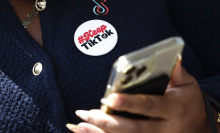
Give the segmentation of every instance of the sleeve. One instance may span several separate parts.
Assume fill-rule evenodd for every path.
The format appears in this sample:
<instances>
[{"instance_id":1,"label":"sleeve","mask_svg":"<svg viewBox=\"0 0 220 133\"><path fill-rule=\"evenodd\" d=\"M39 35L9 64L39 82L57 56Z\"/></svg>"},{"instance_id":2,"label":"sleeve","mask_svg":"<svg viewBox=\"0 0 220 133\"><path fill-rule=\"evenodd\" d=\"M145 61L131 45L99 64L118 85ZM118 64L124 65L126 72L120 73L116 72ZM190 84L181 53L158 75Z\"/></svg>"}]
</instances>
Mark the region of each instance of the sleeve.
<instances>
[{"instance_id":1,"label":"sleeve","mask_svg":"<svg viewBox=\"0 0 220 133\"><path fill-rule=\"evenodd\" d=\"M172 23L175 28L183 38L186 42L186 46L183 55L183 65L186 70L198 80L201 90L205 91L220 100L220 52L219 53L220 45L220 15L219 17L220 11L220 1L216 0L209 1L203 0L192 0L194 1L189 0L179 1L171 0L167 0L167 4L169 12L170 19Z\"/></svg>"},{"instance_id":2,"label":"sleeve","mask_svg":"<svg viewBox=\"0 0 220 133\"><path fill-rule=\"evenodd\" d=\"M220 100L220 74L217 70L215 74L209 74L211 70L203 66L198 57L192 50L188 45L186 42L186 44L183 53L183 66L190 74L196 78L202 91L206 92L210 94L219 100ZM208 61L207 62L208 64ZM219 68L220 70L220 67Z\"/></svg>"},{"instance_id":3,"label":"sleeve","mask_svg":"<svg viewBox=\"0 0 220 133\"><path fill-rule=\"evenodd\" d=\"M220 100L220 76L212 76L214 77L209 77L199 81L200 89L201 87L202 91L204 91L210 94L215 97L219 100Z\"/></svg>"}]
</instances>

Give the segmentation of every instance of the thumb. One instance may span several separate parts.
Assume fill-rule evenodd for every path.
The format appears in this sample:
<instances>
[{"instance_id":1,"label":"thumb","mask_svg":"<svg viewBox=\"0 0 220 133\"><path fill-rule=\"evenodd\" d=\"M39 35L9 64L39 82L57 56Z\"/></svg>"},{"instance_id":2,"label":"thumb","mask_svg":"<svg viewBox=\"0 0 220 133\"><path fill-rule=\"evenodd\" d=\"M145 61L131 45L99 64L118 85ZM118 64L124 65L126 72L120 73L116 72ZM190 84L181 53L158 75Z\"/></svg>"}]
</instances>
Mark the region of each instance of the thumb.
<instances>
[{"instance_id":1,"label":"thumb","mask_svg":"<svg viewBox=\"0 0 220 133\"><path fill-rule=\"evenodd\" d=\"M196 82L195 78L190 75L182 66L181 64L181 60L178 60L175 67L170 80L169 87L177 87L182 86L193 83L194 82Z\"/></svg>"}]
</instances>

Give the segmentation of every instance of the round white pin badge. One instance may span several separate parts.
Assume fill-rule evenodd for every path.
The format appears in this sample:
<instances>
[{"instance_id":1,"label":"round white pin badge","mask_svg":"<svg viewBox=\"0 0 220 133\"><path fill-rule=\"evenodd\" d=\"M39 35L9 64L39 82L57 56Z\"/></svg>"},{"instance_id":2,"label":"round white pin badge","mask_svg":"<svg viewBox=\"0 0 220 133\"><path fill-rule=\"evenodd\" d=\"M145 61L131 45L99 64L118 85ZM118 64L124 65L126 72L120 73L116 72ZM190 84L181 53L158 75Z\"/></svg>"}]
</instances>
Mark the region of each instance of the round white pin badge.
<instances>
[{"instance_id":1,"label":"round white pin badge","mask_svg":"<svg viewBox=\"0 0 220 133\"><path fill-rule=\"evenodd\" d=\"M106 54L112 50L116 45L118 40L118 35L116 29L109 23L105 21L101 20L90 20L80 25L77 29L74 36L74 39L76 47L82 52L87 55L94 56L100 56Z\"/></svg>"}]
</instances>

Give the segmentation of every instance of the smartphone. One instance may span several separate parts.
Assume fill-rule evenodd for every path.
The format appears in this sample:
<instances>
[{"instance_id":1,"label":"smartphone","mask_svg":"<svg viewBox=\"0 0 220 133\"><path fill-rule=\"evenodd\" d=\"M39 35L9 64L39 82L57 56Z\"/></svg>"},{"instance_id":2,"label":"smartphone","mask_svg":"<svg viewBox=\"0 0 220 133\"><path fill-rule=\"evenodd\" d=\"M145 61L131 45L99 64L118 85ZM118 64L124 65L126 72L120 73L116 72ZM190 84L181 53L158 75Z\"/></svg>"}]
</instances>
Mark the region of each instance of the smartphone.
<instances>
[{"instance_id":1,"label":"smartphone","mask_svg":"<svg viewBox=\"0 0 220 133\"><path fill-rule=\"evenodd\" d=\"M151 45L143 48L139 50L129 53L118 58L113 65L109 78L107 85L106 91L104 97L108 97L112 93L118 92L118 93L141 94L164 95L166 89L173 71L175 67L177 60L181 60L182 51L184 46L184 42L182 38L178 37L173 37L167 39ZM126 112L121 112L113 110L107 106L103 104L101 106L101 110L109 114L121 115L122 116L134 118L146 118L143 116L136 115L134 114L130 114Z\"/></svg>"}]
</instances>

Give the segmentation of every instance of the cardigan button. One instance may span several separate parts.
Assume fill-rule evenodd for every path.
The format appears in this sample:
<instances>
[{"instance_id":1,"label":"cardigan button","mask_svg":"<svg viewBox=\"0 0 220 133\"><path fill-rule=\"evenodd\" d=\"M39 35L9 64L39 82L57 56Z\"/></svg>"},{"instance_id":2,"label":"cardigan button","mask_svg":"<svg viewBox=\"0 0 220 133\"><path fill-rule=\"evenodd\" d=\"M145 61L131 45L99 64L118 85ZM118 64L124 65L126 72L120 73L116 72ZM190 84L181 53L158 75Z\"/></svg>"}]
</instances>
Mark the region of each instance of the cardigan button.
<instances>
[{"instance_id":1,"label":"cardigan button","mask_svg":"<svg viewBox=\"0 0 220 133\"><path fill-rule=\"evenodd\" d=\"M32 71L33 75L37 76L42 72L43 68L42 64L39 62L37 63L33 66L33 67Z\"/></svg>"}]
</instances>

